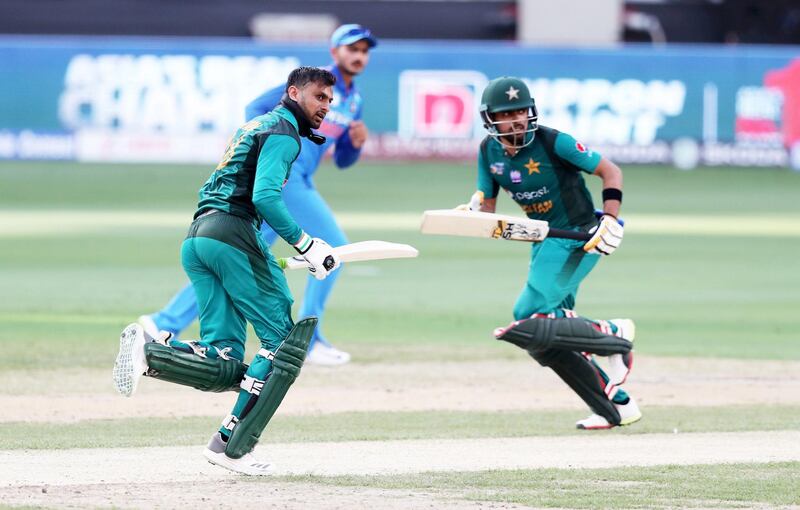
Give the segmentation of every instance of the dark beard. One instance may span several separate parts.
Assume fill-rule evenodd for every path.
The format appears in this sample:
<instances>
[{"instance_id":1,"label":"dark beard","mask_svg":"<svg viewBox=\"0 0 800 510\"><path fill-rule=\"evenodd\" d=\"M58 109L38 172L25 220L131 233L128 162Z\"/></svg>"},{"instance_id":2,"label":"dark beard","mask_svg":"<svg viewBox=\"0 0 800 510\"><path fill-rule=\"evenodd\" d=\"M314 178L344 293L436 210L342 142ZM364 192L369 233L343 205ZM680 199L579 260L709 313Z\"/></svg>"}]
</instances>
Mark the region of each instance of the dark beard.
<instances>
[{"instance_id":1,"label":"dark beard","mask_svg":"<svg viewBox=\"0 0 800 510\"><path fill-rule=\"evenodd\" d=\"M525 132L520 133L512 133L501 136L502 139L512 146L517 147L521 146L524 141Z\"/></svg>"}]
</instances>

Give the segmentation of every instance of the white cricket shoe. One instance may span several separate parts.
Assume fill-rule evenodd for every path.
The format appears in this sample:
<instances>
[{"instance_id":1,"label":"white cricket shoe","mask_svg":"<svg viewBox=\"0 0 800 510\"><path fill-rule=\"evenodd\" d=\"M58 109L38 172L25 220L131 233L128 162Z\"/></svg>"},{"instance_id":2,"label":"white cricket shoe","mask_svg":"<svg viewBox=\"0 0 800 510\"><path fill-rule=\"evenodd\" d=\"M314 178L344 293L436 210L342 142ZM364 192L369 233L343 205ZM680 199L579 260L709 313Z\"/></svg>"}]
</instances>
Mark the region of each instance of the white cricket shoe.
<instances>
[{"instance_id":1,"label":"white cricket shoe","mask_svg":"<svg viewBox=\"0 0 800 510\"><path fill-rule=\"evenodd\" d=\"M120 347L112 373L114 385L118 392L129 398L135 391L141 376L146 372L147 368L144 351L145 337L144 331L141 325L136 322L127 326L120 335Z\"/></svg>"},{"instance_id":2,"label":"white cricket shoe","mask_svg":"<svg viewBox=\"0 0 800 510\"><path fill-rule=\"evenodd\" d=\"M274 466L272 463L259 460L252 453L248 453L238 459L228 457L225 453L225 444L222 440L218 431L208 444L203 453L208 462L238 473L254 476L270 475L274 470Z\"/></svg>"},{"instance_id":3,"label":"white cricket shoe","mask_svg":"<svg viewBox=\"0 0 800 510\"><path fill-rule=\"evenodd\" d=\"M642 414L633 397L629 397L629 403L622 405L618 404L614 404L620 415L621 420L619 426L624 426L629 425L638 421L642 418ZM585 419L576 422L576 429L586 430L609 429L616 426L611 424L603 417L597 414L593 414Z\"/></svg>"},{"instance_id":4,"label":"white cricket shoe","mask_svg":"<svg viewBox=\"0 0 800 510\"><path fill-rule=\"evenodd\" d=\"M350 354L340 350L330 345L327 345L320 341L317 341L307 354L305 362L309 364L323 366L338 366L343 365L349 362L351 358Z\"/></svg>"},{"instance_id":5,"label":"white cricket shoe","mask_svg":"<svg viewBox=\"0 0 800 510\"><path fill-rule=\"evenodd\" d=\"M626 380L632 369L633 363L633 350L626 354L614 354L608 357L608 364L607 373L609 380L605 388L605 392L609 399L613 398L619 390L619 388ZM607 321L617 326L616 336L620 337L632 342L635 337L635 323L629 319L614 319Z\"/></svg>"},{"instance_id":6,"label":"white cricket shoe","mask_svg":"<svg viewBox=\"0 0 800 510\"><path fill-rule=\"evenodd\" d=\"M153 338L157 338L160 336L160 332L156 324L150 315L142 315L136 320L143 328L146 334Z\"/></svg>"}]
</instances>

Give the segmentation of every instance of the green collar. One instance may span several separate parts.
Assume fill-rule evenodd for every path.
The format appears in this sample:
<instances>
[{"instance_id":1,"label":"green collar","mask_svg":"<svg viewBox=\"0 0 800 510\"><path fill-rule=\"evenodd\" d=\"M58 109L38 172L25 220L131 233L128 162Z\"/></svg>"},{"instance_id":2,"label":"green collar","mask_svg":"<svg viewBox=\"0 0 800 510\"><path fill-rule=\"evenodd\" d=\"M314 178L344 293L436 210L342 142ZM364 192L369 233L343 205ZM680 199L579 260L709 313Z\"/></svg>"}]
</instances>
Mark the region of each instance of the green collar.
<instances>
[{"instance_id":1,"label":"green collar","mask_svg":"<svg viewBox=\"0 0 800 510\"><path fill-rule=\"evenodd\" d=\"M293 113L289 109L282 105L279 105L272 111L282 118L288 120L292 124L295 129L299 131L299 127L298 122Z\"/></svg>"}]
</instances>

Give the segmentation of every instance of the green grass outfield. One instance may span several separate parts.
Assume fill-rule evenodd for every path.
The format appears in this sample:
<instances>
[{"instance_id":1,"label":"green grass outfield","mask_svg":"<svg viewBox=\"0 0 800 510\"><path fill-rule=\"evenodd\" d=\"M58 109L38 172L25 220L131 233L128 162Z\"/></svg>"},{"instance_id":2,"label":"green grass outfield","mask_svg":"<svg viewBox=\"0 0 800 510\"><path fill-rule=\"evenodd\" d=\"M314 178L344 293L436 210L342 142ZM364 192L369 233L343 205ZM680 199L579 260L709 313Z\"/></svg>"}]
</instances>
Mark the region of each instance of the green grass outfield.
<instances>
[{"instance_id":1,"label":"green grass outfield","mask_svg":"<svg viewBox=\"0 0 800 510\"><path fill-rule=\"evenodd\" d=\"M628 219L628 234L621 249L598 266L582 287L577 306L582 315L600 318L627 316L638 320L637 351L656 355L780 359L800 359L796 314L800 300L800 234L790 227L800 225L800 205L796 200L800 175L787 170L718 168L683 172L661 167L626 167L624 214ZM186 281L179 264L179 246L194 209L196 192L211 170L205 166L153 166L7 162L0 164L0 337L6 353L0 360L0 368L32 368L45 361L51 366L104 367L115 349L114 339L119 329L142 313L158 309ZM525 244L479 239L422 236L415 230L415 220L424 209L451 207L466 200L473 188L474 171L468 164L364 164L342 173L325 164L318 174L317 185L342 220L351 240L382 239L411 243L420 249L420 259L354 264L347 267L332 297L325 325L328 337L368 361L390 357L394 351L414 358L414 345L425 346L423 357L462 357L493 350L490 330L511 320L510 310L527 274L528 248ZM296 271L288 276L299 302L306 276ZM515 206L503 196L500 210L516 213ZM279 241L275 253L291 255L289 247ZM682 224L692 231L681 235Z\"/></svg>"},{"instance_id":2,"label":"green grass outfield","mask_svg":"<svg viewBox=\"0 0 800 510\"><path fill-rule=\"evenodd\" d=\"M120 329L141 314L161 307L186 281L179 263L179 247L195 207L196 193L211 171L211 166L105 165L3 162L0 166L0 367L6 385L0 395L47 395L49 384L58 390L58 376L86 369L111 369ZM637 351L648 355L778 360L800 360L797 312L800 307L800 202L796 200L800 174L786 170L717 168L683 172L663 167L625 167L624 215L628 222L623 248L600 264L582 287L577 308L584 315L597 318L630 317L637 321ZM510 310L526 277L529 245L502 241L422 236L416 230L422 210L452 207L467 200L475 185L472 165L428 163L369 164L342 173L325 164L315 181L353 241L377 239L411 243L421 251L419 259L348 264L331 300L325 324L327 337L354 354L354 363L519 359L519 351L491 340L491 330L511 320ZM798 462L636 467L615 469L553 469L426 473L391 476L308 476L220 482L223 490L290 491L299 485L313 492L331 486L357 494L377 490L393 495L564 508L737 508L798 506ZM570 425L586 411L577 407L573 410L349 412L275 417L266 443L551 436L553 441L576 432ZM38 422L0 421L0 451L24 457L28 450L202 445L221 417L209 416ZM664 406L648 401L642 422L600 435L797 430L797 405ZM289 272L290 284L300 302L306 277L303 272ZM520 214L508 198L501 198L500 211ZM86 387L86 399L111 389ZM170 493L169 482L145 489ZM291 249L279 241L276 254L291 255ZM600 180L588 179L597 193ZM197 335L196 324L186 335Z\"/></svg>"}]
</instances>

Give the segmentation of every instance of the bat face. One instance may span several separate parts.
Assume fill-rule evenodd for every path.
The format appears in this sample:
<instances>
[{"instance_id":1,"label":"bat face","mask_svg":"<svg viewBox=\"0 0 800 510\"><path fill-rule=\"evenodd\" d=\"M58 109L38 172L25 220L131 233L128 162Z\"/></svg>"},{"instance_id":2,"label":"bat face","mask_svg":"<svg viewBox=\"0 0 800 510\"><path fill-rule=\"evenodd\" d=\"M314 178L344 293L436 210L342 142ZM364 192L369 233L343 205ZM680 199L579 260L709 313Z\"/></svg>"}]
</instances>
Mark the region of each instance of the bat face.
<instances>
[{"instance_id":1,"label":"bat face","mask_svg":"<svg viewBox=\"0 0 800 510\"><path fill-rule=\"evenodd\" d=\"M405 244L394 243L383 241L362 241L333 248L334 252L338 255L342 262L353 262L388 259L405 258L412 258L417 257L418 251L412 246ZM282 259L278 259L278 263L282 269L294 269L307 268L308 264L302 256L296 256L290 258Z\"/></svg>"},{"instance_id":2,"label":"bat face","mask_svg":"<svg viewBox=\"0 0 800 510\"><path fill-rule=\"evenodd\" d=\"M475 211L466 211L446 209L425 211L421 228L422 233L427 234L449 235L498 239L532 242L540 242L547 237L549 231L548 222L533 220L527 218Z\"/></svg>"},{"instance_id":3,"label":"bat face","mask_svg":"<svg viewBox=\"0 0 800 510\"><path fill-rule=\"evenodd\" d=\"M540 242L544 240L546 234L540 226L533 227L518 223L499 220L492 236L494 238L500 238L508 240L514 240L532 242Z\"/></svg>"}]
</instances>

